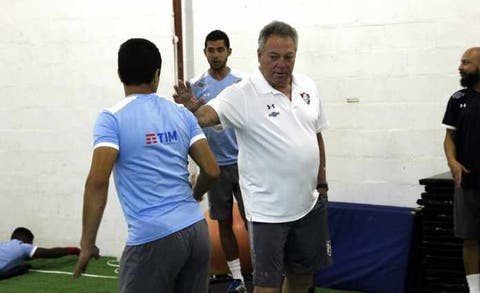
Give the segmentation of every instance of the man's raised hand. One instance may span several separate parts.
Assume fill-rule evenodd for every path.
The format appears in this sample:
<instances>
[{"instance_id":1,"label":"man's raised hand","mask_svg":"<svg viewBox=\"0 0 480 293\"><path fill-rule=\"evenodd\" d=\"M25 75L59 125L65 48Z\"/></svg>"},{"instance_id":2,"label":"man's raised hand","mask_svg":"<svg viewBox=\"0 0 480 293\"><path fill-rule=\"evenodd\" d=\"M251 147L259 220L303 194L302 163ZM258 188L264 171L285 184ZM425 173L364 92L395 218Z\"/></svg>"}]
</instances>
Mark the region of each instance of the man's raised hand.
<instances>
[{"instance_id":1,"label":"man's raised hand","mask_svg":"<svg viewBox=\"0 0 480 293\"><path fill-rule=\"evenodd\" d=\"M188 81L184 82L181 80L179 80L177 85L174 85L174 88L175 92L172 96L175 102L184 105L189 111L194 112L204 104L206 102L202 99L196 98L193 94L191 87L191 85Z\"/></svg>"}]
</instances>

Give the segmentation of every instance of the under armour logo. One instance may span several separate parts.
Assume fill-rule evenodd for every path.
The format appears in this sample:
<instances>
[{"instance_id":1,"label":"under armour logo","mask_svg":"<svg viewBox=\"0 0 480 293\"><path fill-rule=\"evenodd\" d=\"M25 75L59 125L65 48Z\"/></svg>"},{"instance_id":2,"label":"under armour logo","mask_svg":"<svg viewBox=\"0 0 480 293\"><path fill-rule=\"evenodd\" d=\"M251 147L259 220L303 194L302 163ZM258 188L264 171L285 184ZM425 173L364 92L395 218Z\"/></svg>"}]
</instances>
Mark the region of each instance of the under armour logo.
<instances>
[{"instance_id":1,"label":"under armour logo","mask_svg":"<svg viewBox=\"0 0 480 293\"><path fill-rule=\"evenodd\" d=\"M267 107L268 110L275 109L275 105L273 104L268 104Z\"/></svg>"},{"instance_id":2,"label":"under armour logo","mask_svg":"<svg viewBox=\"0 0 480 293\"><path fill-rule=\"evenodd\" d=\"M467 106L467 104L465 103L461 104L460 103L460 108L466 108Z\"/></svg>"}]
</instances>

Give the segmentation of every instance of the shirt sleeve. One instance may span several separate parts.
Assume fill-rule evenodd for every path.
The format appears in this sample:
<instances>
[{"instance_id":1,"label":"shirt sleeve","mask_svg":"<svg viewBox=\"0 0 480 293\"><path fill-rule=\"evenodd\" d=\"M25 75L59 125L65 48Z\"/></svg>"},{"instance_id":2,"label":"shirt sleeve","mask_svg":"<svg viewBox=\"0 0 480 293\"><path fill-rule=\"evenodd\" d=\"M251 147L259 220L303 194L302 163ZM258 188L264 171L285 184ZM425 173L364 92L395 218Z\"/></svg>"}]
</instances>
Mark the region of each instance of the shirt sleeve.
<instances>
[{"instance_id":1,"label":"shirt sleeve","mask_svg":"<svg viewBox=\"0 0 480 293\"><path fill-rule=\"evenodd\" d=\"M94 148L105 146L114 148L119 150L119 145L118 124L113 114L105 110L98 117L95 123L93 134L94 142Z\"/></svg>"},{"instance_id":2,"label":"shirt sleeve","mask_svg":"<svg viewBox=\"0 0 480 293\"><path fill-rule=\"evenodd\" d=\"M197 141L201 139L206 139L206 137L203 131L199 125L197 120L195 116L189 111L185 110L186 116L186 118L188 122L190 135L190 141L189 146L191 146Z\"/></svg>"},{"instance_id":3,"label":"shirt sleeve","mask_svg":"<svg viewBox=\"0 0 480 293\"><path fill-rule=\"evenodd\" d=\"M318 115L316 128L317 132L318 133L327 128L328 128L329 124L325 113L323 108L322 103L320 96L316 87L314 87L314 91L316 96L318 100Z\"/></svg>"},{"instance_id":4,"label":"shirt sleeve","mask_svg":"<svg viewBox=\"0 0 480 293\"><path fill-rule=\"evenodd\" d=\"M33 246L31 250L30 249L29 257L32 258L36 251L38 247L37 246Z\"/></svg>"},{"instance_id":5,"label":"shirt sleeve","mask_svg":"<svg viewBox=\"0 0 480 293\"><path fill-rule=\"evenodd\" d=\"M37 246L35 246L31 244L26 243L22 243L21 242L20 247L25 258L32 258L36 250L37 250Z\"/></svg>"},{"instance_id":6,"label":"shirt sleeve","mask_svg":"<svg viewBox=\"0 0 480 293\"><path fill-rule=\"evenodd\" d=\"M216 112L223 127L224 128L232 128L241 129L245 125L246 121L246 116L248 112L246 108L246 98L239 89L231 85L221 92L218 96L207 103L207 105L211 106Z\"/></svg>"},{"instance_id":7,"label":"shirt sleeve","mask_svg":"<svg viewBox=\"0 0 480 293\"><path fill-rule=\"evenodd\" d=\"M456 123L458 115L458 110L457 112L458 107L457 103L458 99L456 99L452 97L453 98L450 98L442 121L442 125L446 127L448 129L456 130Z\"/></svg>"}]
</instances>

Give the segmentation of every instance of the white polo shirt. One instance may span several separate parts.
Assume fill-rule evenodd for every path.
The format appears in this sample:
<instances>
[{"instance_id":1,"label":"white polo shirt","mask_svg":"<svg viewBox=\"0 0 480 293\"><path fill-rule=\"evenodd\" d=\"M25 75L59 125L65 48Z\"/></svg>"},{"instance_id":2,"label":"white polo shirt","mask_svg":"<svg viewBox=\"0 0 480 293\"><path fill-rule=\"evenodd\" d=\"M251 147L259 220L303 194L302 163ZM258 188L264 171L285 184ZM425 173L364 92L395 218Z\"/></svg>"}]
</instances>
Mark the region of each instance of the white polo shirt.
<instances>
[{"instance_id":1,"label":"white polo shirt","mask_svg":"<svg viewBox=\"0 0 480 293\"><path fill-rule=\"evenodd\" d=\"M217 111L222 127L235 127L239 149L238 163L241 189L248 221L277 223L293 221L303 217L313 208L318 196L316 188L319 164L319 150L316 134L328 126L315 84L311 79L303 75L294 74L292 85L292 101L287 96L271 87L258 68L250 77L225 89L214 99L207 103Z\"/></svg>"}]
</instances>

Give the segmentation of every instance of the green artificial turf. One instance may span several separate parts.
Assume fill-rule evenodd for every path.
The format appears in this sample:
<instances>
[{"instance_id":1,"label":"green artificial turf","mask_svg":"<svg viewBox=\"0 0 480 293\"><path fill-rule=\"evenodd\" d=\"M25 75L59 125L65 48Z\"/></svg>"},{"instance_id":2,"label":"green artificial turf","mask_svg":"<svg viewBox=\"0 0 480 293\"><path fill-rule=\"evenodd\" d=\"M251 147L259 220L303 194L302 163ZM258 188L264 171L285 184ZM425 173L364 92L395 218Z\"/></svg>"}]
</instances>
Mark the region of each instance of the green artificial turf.
<instances>
[{"instance_id":1,"label":"green artificial turf","mask_svg":"<svg viewBox=\"0 0 480 293\"><path fill-rule=\"evenodd\" d=\"M57 274L38 272L33 270L54 271L72 273L77 260L76 256L67 256L59 259L40 259L29 261L32 265L32 271L22 275L8 279L0 280L0 293L28 293L32 292L37 293L111 293L118 292L118 279L111 279L83 276L78 279L73 280L71 275L63 274ZM102 257L97 260L91 260L87 269L86 274L114 277L118 276L115 272L115 267L109 266L107 262L118 264L113 257ZM330 289L316 288L315 293L359 293L361 292L334 290Z\"/></svg>"},{"instance_id":2,"label":"green artificial turf","mask_svg":"<svg viewBox=\"0 0 480 293\"><path fill-rule=\"evenodd\" d=\"M28 292L43 293L87 293L95 292L99 293L118 292L117 279L110 279L87 277L82 276L79 279L73 280L71 275L43 273L31 271L23 275L0 281L0 292L5 293L24 293ZM73 272L77 259L75 256L67 256L57 259L39 259L30 261L33 270ZM114 261L115 258L103 257L97 260L91 260L86 272L88 274L111 276L115 277L117 276L114 272L115 268L107 265L107 261Z\"/></svg>"}]
</instances>

